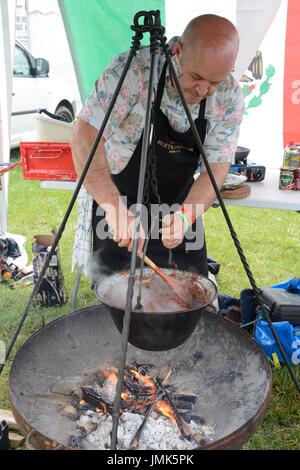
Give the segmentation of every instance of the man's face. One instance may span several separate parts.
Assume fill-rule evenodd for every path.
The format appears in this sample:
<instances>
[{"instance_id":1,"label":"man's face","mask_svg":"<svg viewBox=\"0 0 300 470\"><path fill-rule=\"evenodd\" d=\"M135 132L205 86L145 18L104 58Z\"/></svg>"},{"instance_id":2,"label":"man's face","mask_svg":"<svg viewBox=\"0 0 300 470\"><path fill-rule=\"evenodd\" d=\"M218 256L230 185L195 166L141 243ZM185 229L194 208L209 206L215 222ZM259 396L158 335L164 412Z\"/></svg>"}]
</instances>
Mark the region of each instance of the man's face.
<instances>
[{"instance_id":1,"label":"man's face","mask_svg":"<svg viewBox=\"0 0 300 470\"><path fill-rule=\"evenodd\" d=\"M182 75L179 80L185 97L188 104L198 104L202 99L206 98L214 93L219 85L224 81L233 68L233 61L228 55L214 54L208 52L210 51L198 50L198 51L185 50L184 46L177 42L174 44L173 51L177 56L181 66L182 71Z\"/></svg>"}]
</instances>

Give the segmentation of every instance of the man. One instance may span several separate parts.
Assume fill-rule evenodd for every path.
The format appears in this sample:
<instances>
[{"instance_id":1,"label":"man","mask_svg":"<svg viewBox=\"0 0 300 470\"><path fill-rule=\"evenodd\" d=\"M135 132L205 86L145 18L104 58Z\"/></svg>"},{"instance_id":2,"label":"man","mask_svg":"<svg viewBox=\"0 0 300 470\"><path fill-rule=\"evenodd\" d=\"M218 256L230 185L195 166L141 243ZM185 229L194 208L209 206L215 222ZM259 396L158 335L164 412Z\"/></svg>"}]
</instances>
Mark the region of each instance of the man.
<instances>
[{"instance_id":1,"label":"man","mask_svg":"<svg viewBox=\"0 0 300 470\"><path fill-rule=\"evenodd\" d=\"M74 262L85 265L88 260L91 231L89 226L93 225L94 251L98 253L98 263L101 268L120 269L129 266L130 254L133 244L134 215L129 208L136 200L150 63L150 49L142 47L133 61L84 183L86 191L79 201L79 221L75 243ZM198 250L187 251L185 235L215 200L215 193L204 165L197 180L193 178L201 159L177 90L170 76L163 53L157 62L156 98L154 108L154 129L151 149L152 161L151 185L148 189L148 206L156 203L179 204L179 209L164 216L159 240L150 240L147 255L161 266L168 266L170 249L175 266L181 269L193 268L204 275L208 273L205 242ZM217 185L221 188L235 154L244 105L242 91L230 73L233 69L239 46L238 32L233 24L226 19L215 15L202 15L192 20L187 26L182 36L172 41L172 53L180 72L180 84L207 154ZM96 86L79 115L72 144L74 162L78 175L82 171L106 112L127 58L128 52L116 57L98 80ZM114 239L99 240L96 233L97 224L103 220L104 216L97 216L97 206L104 208L105 220ZM138 248L140 252L144 244L145 233L141 226ZM124 195L128 197L127 206L119 198Z\"/></svg>"}]
</instances>

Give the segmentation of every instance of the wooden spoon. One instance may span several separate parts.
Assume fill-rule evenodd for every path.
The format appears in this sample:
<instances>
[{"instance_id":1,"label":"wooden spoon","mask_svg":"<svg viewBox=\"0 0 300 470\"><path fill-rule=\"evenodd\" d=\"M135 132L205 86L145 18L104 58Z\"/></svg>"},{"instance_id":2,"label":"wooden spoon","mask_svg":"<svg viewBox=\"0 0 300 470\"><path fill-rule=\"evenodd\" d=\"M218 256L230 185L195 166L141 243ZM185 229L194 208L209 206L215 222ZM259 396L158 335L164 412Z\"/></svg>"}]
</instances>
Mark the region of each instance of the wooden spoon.
<instances>
[{"instance_id":1,"label":"wooden spoon","mask_svg":"<svg viewBox=\"0 0 300 470\"><path fill-rule=\"evenodd\" d=\"M144 258L145 265L146 264L158 274L169 286L172 289L180 303L181 307L185 309L186 310L188 309L187 300L186 290L179 282L168 275L155 264L151 259L146 256ZM142 259L142 255L138 256Z\"/></svg>"}]
</instances>

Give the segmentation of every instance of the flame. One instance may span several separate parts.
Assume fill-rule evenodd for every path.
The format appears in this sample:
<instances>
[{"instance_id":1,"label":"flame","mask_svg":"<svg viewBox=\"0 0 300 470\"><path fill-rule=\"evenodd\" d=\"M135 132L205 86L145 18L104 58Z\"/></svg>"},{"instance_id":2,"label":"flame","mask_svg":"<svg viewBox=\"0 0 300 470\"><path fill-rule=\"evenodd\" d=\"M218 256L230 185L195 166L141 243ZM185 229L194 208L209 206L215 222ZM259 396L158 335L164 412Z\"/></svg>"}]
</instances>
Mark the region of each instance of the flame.
<instances>
[{"instance_id":1,"label":"flame","mask_svg":"<svg viewBox=\"0 0 300 470\"><path fill-rule=\"evenodd\" d=\"M126 402L128 406L132 405L132 404L134 400L134 398L131 393L127 390L126 390L121 393L121 399L125 402Z\"/></svg>"},{"instance_id":2,"label":"flame","mask_svg":"<svg viewBox=\"0 0 300 470\"><path fill-rule=\"evenodd\" d=\"M134 370L130 370L130 371L139 381L144 383L149 389L149 393L154 394L155 394L157 390L152 378L152 377L143 375Z\"/></svg>"},{"instance_id":3,"label":"flame","mask_svg":"<svg viewBox=\"0 0 300 470\"><path fill-rule=\"evenodd\" d=\"M170 419L172 423L176 425L176 420L172 409L170 405L166 402L162 400L159 400L156 406L156 409L163 415Z\"/></svg>"},{"instance_id":4,"label":"flame","mask_svg":"<svg viewBox=\"0 0 300 470\"><path fill-rule=\"evenodd\" d=\"M125 408L134 405L136 411L138 412L144 409L146 410L156 399L157 392L157 388L151 376L141 374L137 370L131 369L129 372L141 387L141 394L146 392L149 396L144 398L141 402L138 400L136 395L132 394L130 390L126 388L121 394L121 398L125 404ZM176 419L173 411L170 405L165 400L159 400L155 408L159 412L164 416L168 418L172 423L176 425ZM103 371L104 377L116 385L117 384L118 370L116 366L111 366ZM98 410L103 412L108 415L107 409L103 403L104 410Z\"/></svg>"}]
</instances>

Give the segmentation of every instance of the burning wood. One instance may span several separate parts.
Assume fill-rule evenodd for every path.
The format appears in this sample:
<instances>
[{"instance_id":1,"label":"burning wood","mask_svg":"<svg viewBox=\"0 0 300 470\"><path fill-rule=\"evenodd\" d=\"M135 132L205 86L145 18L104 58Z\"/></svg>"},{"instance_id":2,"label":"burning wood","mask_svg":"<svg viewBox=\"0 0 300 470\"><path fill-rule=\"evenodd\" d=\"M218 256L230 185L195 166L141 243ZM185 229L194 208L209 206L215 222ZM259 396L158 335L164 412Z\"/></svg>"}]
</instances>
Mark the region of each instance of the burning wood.
<instances>
[{"instance_id":1,"label":"burning wood","mask_svg":"<svg viewBox=\"0 0 300 470\"><path fill-rule=\"evenodd\" d=\"M189 440L194 440L198 447L206 442L205 441L204 436L199 433L196 434L201 437L197 441L186 423L176 407L170 395L164 386L163 386L158 377L154 379L156 384L159 390L164 392L164 396L165 396L171 408L177 424L184 438L188 439Z\"/></svg>"},{"instance_id":2,"label":"burning wood","mask_svg":"<svg viewBox=\"0 0 300 470\"><path fill-rule=\"evenodd\" d=\"M111 413L111 408L112 410L110 399L108 403L105 399L108 400L108 397L105 391L103 397L102 393L100 396L92 387L83 387L82 390L84 399L86 402L97 410L98 409L102 411L106 414L109 414L109 410ZM80 402L80 405L83 405L85 403Z\"/></svg>"},{"instance_id":3,"label":"burning wood","mask_svg":"<svg viewBox=\"0 0 300 470\"><path fill-rule=\"evenodd\" d=\"M124 377L120 418L121 426L124 426L120 447L118 448L137 448L145 445L149 428L154 428L160 423L165 426L169 423L164 434L172 441L176 442L176 448L190 449L204 445L205 439L199 423L204 421L200 417L193 415L193 407L197 399L196 394L182 393L174 390L174 386L168 384L172 370L169 365L158 370L150 364L139 365L135 363L126 367ZM105 369L102 374L103 380L100 380L92 386L83 386L81 392L82 399L72 393L70 408L81 414L78 424L79 438L86 438L92 442L97 440L97 433L103 442L104 433L107 440L104 448L108 448L112 413L116 390L117 376L117 370L113 365ZM73 435L71 441L73 448L80 445L80 441L74 441ZM124 435L126 428L132 437L130 439ZM148 375L153 371L158 375ZM181 434L181 444L177 443ZM68 414L72 419L72 412ZM158 436L152 436L152 440Z\"/></svg>"}]
</instances>

